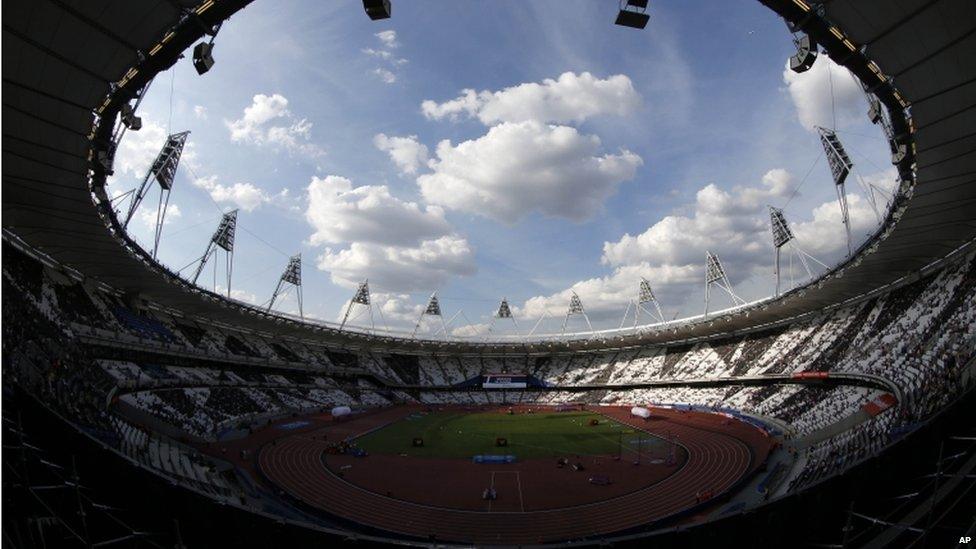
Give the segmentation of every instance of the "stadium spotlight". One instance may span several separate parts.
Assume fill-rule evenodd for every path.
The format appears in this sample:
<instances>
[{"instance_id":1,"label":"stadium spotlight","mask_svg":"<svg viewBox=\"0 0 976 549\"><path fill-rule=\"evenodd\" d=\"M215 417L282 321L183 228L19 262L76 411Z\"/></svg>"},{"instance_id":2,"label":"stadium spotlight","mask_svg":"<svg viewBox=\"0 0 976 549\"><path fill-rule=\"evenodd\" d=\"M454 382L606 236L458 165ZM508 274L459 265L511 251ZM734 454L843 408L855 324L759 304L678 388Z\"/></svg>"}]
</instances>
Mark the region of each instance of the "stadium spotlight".
<instances>
[{"instance_id":1,"label":"stadium spotlight","mask_svg":"<svg viewBox=\"0 0 976 549\"><path fill-rule=\"evenodd\" d=\"M210 70L215 62L212 55L213 47L213 41L209 42L202 42L196 45L193 51L193 64L199 75L202 75Z\"/></svg>"},{"instance_id":2,"label":"stadium spotlight","mask_svg":"<svg viewBox=\"0 0 976 549\"><path fill-rule=\"evenodd\" d=\"M376 20L387 19L391 17L391 4L390 0L363 0L363 5L366 13L371 20Z\"/></svg>"},{"instance_id":3,"label":"stadium spotlight","mask_svg":"<svg viewBox=\"0 0 976 549\"><path fill-rule=\"evenodd\" d=\"M644 29L649 21L649 16L646 12L648 5L648 0L622 0L617 18L614 24L640 29Z\"/></svg>"},{"instance_id":4,"label":"stadium spotlight","mask_svg":"<svg viewBox=\"0 0 976 549\"><path fill-rule=\"evenodd\" d=\"M818 55L817 48L817 44L813 41L809 35L804 35L794 41L797 51L798 52L789 58L790 69L796 73L803 73L810 69L814 63Z\"/></svg>"},{"instance_id":5,"label":"stadium spotlight","mask_svg":"<svg viewBox=\"0 0 976 549\"><path fill-rule=\"evenodd\" d=\"M133 131L137 131L141 129L142 125L141 117L136 116L134 108L130 104L126 103L122 105L121 114L121 119L124 126Z\"/></svg>"}]
</instances>

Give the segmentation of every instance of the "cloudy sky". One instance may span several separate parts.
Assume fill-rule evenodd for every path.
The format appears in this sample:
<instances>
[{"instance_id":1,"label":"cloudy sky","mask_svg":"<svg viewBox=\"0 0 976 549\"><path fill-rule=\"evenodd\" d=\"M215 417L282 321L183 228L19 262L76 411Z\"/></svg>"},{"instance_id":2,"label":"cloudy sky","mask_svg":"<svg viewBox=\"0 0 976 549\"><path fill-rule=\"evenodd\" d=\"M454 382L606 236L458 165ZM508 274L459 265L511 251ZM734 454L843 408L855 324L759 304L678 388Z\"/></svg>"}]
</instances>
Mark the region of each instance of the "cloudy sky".
<instances>
[{"instance_id":1,"label":"cloudy sky","mask_svg":"<svg viewBox=\"0 0 976 549\"><path fill-rule=\"evenodd\" d=\"M814 126L835 127L855 164L857 176L879 188L890 188L894 177L880 131L865 118L866 102L849 74L822 56L811 71L797 76L784 68L793 47L784 23L754 0L653 3L651 23L644 32L612 25L616 2L495 0L491 2L397 1L390 21L370 22L358 2L291 1L254 3L224 25L216 41L214 69L198 77L187 58L156 79L140 110L145 126L123 139L110 189L118 194L136 186L169 132L191 130L163 237L159 260L189 276L224 211L240 210L234 273L234 298L266 304L289 255L303 254L305 314L330 321L340 318L358 282L368 277L376 304L375 323L411 328L431 292L437 291L450 330L482 333L501 297L508 297L524 332L548 312L538 331L558 331L572 292L578 293L595 327L617 327L643 276L649 280L668 317L701 313L705 250L719 254L738 294L748 302L773 292L772 253L767 204L783 208L802 248L830 266L842 258L846 248L835 192ZM852 176L848 188L854 238L861 241L878 223L867 197ZM130 229L140 242L150 243L156 195L151 194ZM280 302L281 311L298 312L294 295ZM213 288L214 272L209 266L199 282ZM732 303L719 294L712 310ZM496 332L511 331L507 323L497 323ZM223 288L223 262L216 280ZM569 329L585 326L575 317ZM363 312L353 322L369 323Z\"/></svg>"}]
</instances>

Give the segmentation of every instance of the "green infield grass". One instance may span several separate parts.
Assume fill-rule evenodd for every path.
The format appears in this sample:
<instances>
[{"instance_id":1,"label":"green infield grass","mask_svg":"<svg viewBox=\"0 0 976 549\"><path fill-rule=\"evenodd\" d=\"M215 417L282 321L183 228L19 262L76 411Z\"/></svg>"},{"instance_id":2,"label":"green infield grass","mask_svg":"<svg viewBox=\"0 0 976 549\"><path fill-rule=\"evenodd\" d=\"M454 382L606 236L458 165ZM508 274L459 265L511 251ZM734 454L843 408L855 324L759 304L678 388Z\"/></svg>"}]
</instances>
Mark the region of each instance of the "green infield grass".
<instances>
[{"instance_id":1,"label":"green infield grass","mask_svg":"<svg viewBox=\"0 0 976 549\"><path fill-rule=\"evenodd\" d=\"M368 452L376 454L405 454L410 456L448 458L469 458L477 454L514 455L521 459L591 455L616 455L622 450L624 459L634 459L639 450L644 457L666 456L667 442L613 421L603 416L588 412L539 412L531 414L519 413L511 415L499 411L474 413L454 411L428 413L419 412L356 439L355 443ZM507 447L496 446L497 438L507 438ZM423 447L414 447L413 438L423 438ZM596 419L600 424L590 425L591 419Z\"/></svg>"}]
</instances>

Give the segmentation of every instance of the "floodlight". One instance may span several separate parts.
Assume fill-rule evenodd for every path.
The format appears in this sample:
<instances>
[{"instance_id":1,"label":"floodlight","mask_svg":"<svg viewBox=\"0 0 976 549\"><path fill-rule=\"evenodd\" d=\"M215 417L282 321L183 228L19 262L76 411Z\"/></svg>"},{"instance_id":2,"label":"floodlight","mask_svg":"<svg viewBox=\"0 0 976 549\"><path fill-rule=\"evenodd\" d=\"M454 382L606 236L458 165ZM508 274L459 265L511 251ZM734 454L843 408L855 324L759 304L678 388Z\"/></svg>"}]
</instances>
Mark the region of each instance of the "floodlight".
<instances>
[{"instance_id":1,"label":"floodlight","mask_svg":"<svg viewBox=\"0 0 976 549\"><path fill-rule=\"evenodd\" d=\"M202 75L211 69L215 62L212 55L213 47L213 42L201 42L194 47L193 54L193 64L198 74Z\"/></svg>"},{"instance_id":2,"label":"floodlight","mask_svg":"<svg viewBox=\"0 0 976 549\"><path fill-rule=\"evenodd\" d=\"M376 20L387 19L391 17L391 5L390 0L363 0L364 9L371 20Z\"/></svg>"},{"instance_id":3,"label":"floodlight","mask_svg":"<svg viewBox=\"0 0 976 549\"><path fill-rule=\"evenodd\" d=\"M790 57L789 63L791 70L797 73L803 73L810 69L814 63L817 57L817 45L808 35L804 35L794 41L797 51L797 53Z\"/></svg>"},{"instance_id":4,"label":"floodlight","mask_svg":"<svg viewBox=\"0 0 976 549\"><path fill-rule=\"evenodd\" d=\"M649 21L649 15L645 12L648 6L648 0L626 0L625 4L621 5L615 24L639 29L644 29Z\"/></svg>"},{"instance_id":5,"label":"floodlight","mask_svg":"<svg viewBox=\"0 0 976 549\"><path fill-rule=\"evenodd\" d=\"M121 114L121 120L125 127L133 131L137 131L141 129L142 125L141 117L136 116L134 109L130 104L126 103L122 105Z\"/></svg>"}]
</instances>

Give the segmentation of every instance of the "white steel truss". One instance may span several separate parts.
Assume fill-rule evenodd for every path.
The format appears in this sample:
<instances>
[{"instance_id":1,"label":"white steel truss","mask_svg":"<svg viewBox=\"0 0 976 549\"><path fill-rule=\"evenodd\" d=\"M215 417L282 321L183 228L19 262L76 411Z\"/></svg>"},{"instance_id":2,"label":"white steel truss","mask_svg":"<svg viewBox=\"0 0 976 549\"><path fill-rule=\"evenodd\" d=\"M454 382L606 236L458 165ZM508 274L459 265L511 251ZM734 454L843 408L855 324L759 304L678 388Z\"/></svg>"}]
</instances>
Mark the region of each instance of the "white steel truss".
<instances>
[{"instance_id":1,"label":"white steel truss","mask_svg":"<svg viewBox=\"0 0 976 549\"><path fill-rule=\"evenodd\" d=\"M724 290L732 299L735 305L740 305L745 304L745 301L736 295L720 261L717 255L706 250L705 292L704 303L705 301L704 317L707 317L709 309L710 292L710 288L714 285Z\"/></svg>"},{"instance_id":2,"label":"white steel truss","mask_svg":"<svg viewBox=\"0 0 976 549\"><path fill-rule=\"evenodd\" d=\"M296 289L296 292L299 308L300 317L304 318L303 310L302 283L301 273L302 269L301 254L300 253L289 258L289 261L277 284L276 288L269 303L267 310L270 311L278 297L284 295L282 288L284 284L289 284Z\"/></svg>"},{"instance_id":3,"label":"white steel truss","mask_svg":"<svg viewBox=\"0 0 976 549\"><path fill-rule=\"evenodd\" d=\"M200 259L192 280L196 284L207 262L217 254L218 250L223 250L225 254L226 292L229 298L231 294L231 290L233 267L234 248L238 211L236 209L223 215L217 229L212 236L203 255ZM217 266L215 261L214 268L214 288L216 291L216 274Z\"/></svg>"}]
</instances>

